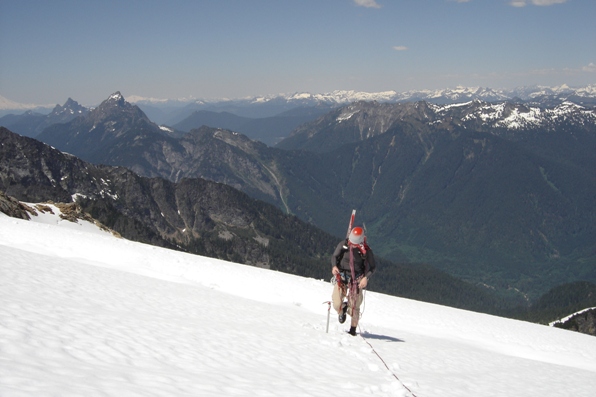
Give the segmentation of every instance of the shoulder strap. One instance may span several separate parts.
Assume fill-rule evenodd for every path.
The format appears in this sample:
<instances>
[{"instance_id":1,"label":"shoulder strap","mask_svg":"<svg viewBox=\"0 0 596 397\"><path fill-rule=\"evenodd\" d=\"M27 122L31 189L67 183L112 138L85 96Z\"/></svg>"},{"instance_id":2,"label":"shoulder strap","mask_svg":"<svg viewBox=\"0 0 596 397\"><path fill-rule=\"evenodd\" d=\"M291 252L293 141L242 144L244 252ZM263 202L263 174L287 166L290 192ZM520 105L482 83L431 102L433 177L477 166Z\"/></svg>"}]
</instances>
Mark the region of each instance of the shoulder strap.
<instances>
[{"instance_id":1,"label":"shoulder strap","mask_svg":"<svg viewBox=\"0 0 596 397\"><path fill-rule=\"evenodd\" d=\"M347 238L336 260L336 265L340 265L339 264L343 258L343 257L345 254L349 249L349 243Z\"/></svg>"}]
</instances>

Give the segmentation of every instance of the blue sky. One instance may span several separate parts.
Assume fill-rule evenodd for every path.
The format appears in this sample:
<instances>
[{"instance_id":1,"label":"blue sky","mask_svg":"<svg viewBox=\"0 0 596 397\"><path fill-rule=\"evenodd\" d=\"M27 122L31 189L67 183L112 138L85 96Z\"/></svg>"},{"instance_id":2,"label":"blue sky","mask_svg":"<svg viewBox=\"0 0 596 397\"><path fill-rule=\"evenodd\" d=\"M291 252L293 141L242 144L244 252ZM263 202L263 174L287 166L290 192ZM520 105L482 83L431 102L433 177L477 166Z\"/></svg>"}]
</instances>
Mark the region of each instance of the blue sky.
<instances>
[{"instance_id":1,"label":"blue sky","mask_svg":"<svg viewBox=\"0 0 596 397\"><path fill-rule=\"evenodd\" d=\"M126 97L134 95L157 98L229 98L299 92L323 93L338 90L376 91L451 88L459 85L504 88L536 84L582 86L596 83L596 0L194 0L64 1L0 0L0 95L18 103L62 104L69 96L85 105L96 105L118 89Z\"/></svg>"}]
</instances>

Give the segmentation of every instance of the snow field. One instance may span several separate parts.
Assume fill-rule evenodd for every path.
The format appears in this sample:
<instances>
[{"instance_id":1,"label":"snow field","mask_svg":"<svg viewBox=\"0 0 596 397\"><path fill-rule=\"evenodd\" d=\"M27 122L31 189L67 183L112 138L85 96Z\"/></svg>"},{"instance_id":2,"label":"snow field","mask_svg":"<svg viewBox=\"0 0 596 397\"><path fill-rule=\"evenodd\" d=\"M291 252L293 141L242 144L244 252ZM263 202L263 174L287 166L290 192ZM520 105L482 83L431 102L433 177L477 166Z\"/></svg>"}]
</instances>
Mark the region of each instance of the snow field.
<instances>
[{"instance_id":1,"label":"snow field","mask_svg":"<svg viewBox=\"0 0 596 397\"><path fill-rule=\"evenodd\" d=\"M325 330L331 287L329 283L162 249L117 238L90 225L74 224L49 216L29 222L0 216L0 396L264 396L315 396L344 395L411 396L402 383L417 396L558 396L563 395L592 396L596 386L596 338L558 329L367 292L361 329L365 338L388 365L390 372L363 339L345 334L348 324L339 325L332 309L329 334Z\"/></svg>"}]
</instances>

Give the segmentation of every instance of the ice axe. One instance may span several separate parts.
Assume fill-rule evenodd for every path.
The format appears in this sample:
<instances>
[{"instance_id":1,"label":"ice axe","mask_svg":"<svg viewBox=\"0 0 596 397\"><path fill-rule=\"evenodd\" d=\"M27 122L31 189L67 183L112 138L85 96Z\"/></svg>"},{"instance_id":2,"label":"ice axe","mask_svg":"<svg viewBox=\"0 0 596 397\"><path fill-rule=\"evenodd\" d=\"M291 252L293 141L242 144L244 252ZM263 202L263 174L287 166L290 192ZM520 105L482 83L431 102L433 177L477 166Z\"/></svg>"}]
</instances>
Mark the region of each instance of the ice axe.
<instances>
[{"instance_id":1,"label":"ice axe","mask_svg":"<svg viewBox=\"0 0 596 397\"><path fill-rule=\"evenodd\" d=\"M327 326L326 324L326 333L328 333L329 327L330 315L331 301L326 301L322 303L324 304L327 303L328 305Z\"/></svg>"}]
</instances>

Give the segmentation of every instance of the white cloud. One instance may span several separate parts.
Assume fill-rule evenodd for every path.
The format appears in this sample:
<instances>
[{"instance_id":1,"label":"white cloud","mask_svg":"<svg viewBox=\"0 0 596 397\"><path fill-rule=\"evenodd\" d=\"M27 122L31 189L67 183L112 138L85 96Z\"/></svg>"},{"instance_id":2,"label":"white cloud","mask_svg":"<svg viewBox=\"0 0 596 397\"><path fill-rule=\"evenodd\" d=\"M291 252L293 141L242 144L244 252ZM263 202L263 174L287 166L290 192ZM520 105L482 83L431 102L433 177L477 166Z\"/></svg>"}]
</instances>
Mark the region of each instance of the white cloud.
<instances>
[{"instance_id":1,"label":"white cloud","mask_svg":"<svg viewBox=\"0 0 596 397\"><path fill-rule=\"evenodd\" d=\"M592 62L586 66L582 67L582 71L587 72L596 72L596 63Z\"/></svg>"},{"instance_id":2,"label":"white cloud","mask_svg":"<svg viewBox=\"0 0 596 397\"><path fill-rule=\"evenodd\" d=\"M532 4L539 6L547 6L555 4L561 4L566 2L569 0L531 0Z\"/></svg>"},{"instance_id":3,"label":"white cloud","mask_svg":"<svg viewBox=\"0 0 596 397\"><path fill-rule=\"evenodd\" d=\"M353 0L356 5L368 8L381 8L381 6L375 1L377 0Z\"/></svg>"},{"instance_id":4,"label":"white cloud","mask_svg":"<svg viewBox=\"0 0 596 397\"><path fill-rule=\"evenodd\" d=\"M511 0L509 4L515 7L524 7L529 4L535 5L538 6L549 6L555 4L560 4L565 3L570 0Z\"/></svg>"},{"instance_id":5,"label":"white cloud","mask_svg":"<svg viewBox=\"0 0 596 397\"><path fill-rule=\"evenodd\" d=\"M394 50L399 51L404 51L408 50L408 47L406 46L396 46L392 47Z\"/></svg>"}]
</instances>

